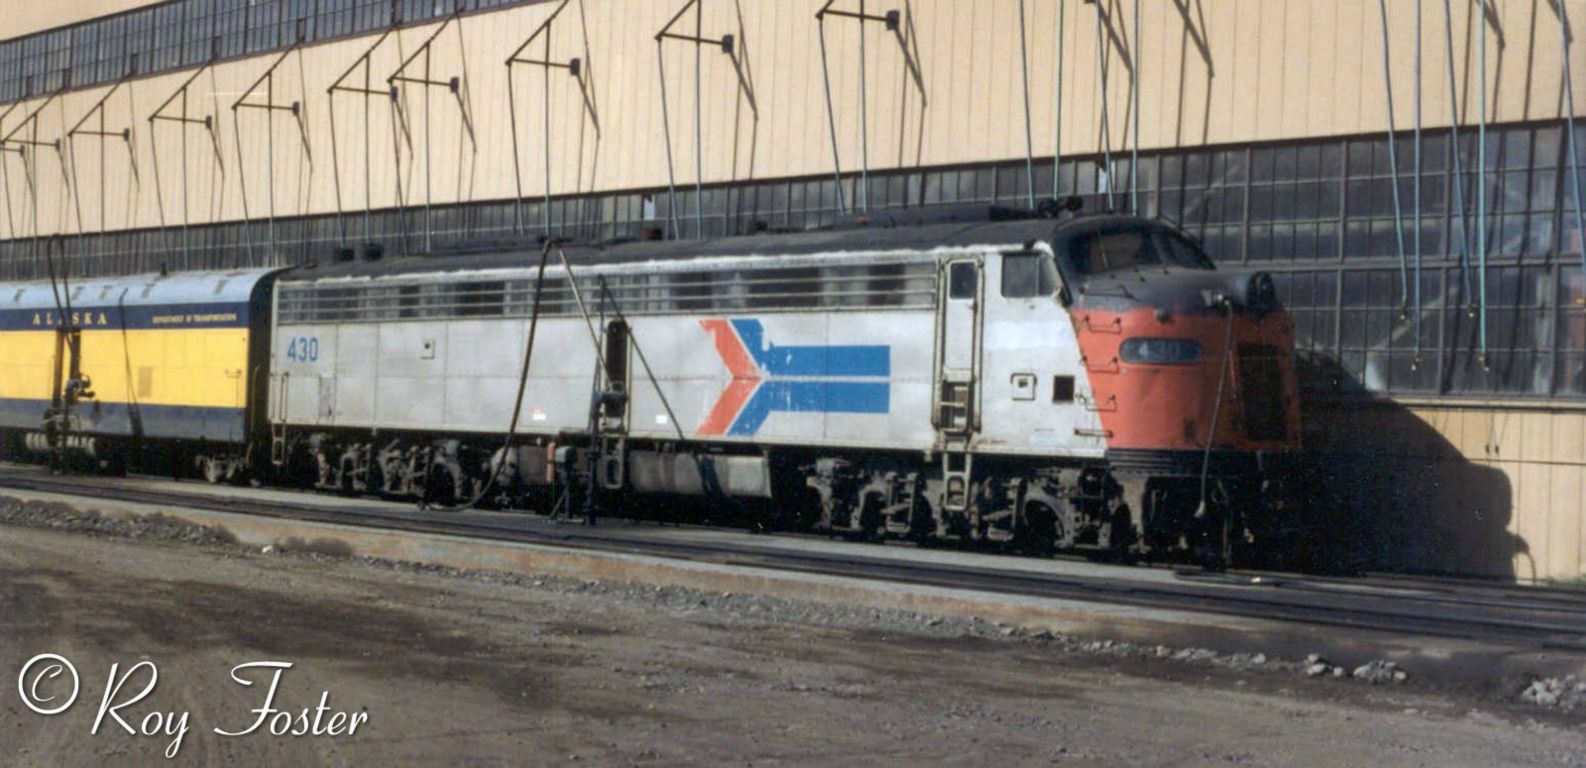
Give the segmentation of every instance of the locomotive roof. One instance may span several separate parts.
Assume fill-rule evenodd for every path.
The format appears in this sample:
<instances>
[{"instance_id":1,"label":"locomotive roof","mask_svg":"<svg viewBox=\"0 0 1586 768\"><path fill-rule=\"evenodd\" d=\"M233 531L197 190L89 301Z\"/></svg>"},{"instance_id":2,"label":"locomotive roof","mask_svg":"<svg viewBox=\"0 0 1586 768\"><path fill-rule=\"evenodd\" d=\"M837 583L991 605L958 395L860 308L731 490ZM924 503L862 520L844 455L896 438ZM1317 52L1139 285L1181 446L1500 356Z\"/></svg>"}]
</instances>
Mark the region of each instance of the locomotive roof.
<instances>
[{"instance_id":1,"label":"locomotive roof","mask_svg":"<svg viewBox=\"0 0 1586 768\"><path fill-rule=\"evenodd\" d=\"M1060 233L1127 221L1148 221L1138 217L1119 215L1093 215L1055 221L1049 218L1027 218L1010 221L960 221L919 225L910 224L908 216L882 213L870 218L870 223L794 233L776 233L703 240L634 241L600 245L568 244L564 248L572 264L584 266L734 257L763 258L824 254L930 250L984 245L1004 246L1051 240ZM338 262L297 267L283 276L285 280L373 277L420 273L497 270L537 266L542 245L531 241L485 243L473 251Z\"/></svg>"}]
</instances>

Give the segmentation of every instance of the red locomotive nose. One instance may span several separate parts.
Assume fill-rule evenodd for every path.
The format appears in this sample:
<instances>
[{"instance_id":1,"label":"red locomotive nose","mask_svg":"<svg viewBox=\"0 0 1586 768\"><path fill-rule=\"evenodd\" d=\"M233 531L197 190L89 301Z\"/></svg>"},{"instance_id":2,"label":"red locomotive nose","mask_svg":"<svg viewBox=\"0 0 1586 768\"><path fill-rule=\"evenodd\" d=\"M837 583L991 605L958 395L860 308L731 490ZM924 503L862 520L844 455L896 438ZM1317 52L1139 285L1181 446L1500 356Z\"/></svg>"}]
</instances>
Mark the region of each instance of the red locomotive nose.
<instances>
[{"instance_id":1,"label":"red locomotive nose","mask_svg":"<svg viewBox=\"0 0 1586 768\"><path fill-rule=\"evenodd\" d=\"M1221 313L1174 314L1147 307L1117 311L1076 309L1076 332L1110 449L1161 451L1205 450L1209 441L1217 451L1286 451L1298 448L1299 427L1297 393L1292 355L1292 326L1286 313L1228 309Z\"/></svg>"}]
</instances>

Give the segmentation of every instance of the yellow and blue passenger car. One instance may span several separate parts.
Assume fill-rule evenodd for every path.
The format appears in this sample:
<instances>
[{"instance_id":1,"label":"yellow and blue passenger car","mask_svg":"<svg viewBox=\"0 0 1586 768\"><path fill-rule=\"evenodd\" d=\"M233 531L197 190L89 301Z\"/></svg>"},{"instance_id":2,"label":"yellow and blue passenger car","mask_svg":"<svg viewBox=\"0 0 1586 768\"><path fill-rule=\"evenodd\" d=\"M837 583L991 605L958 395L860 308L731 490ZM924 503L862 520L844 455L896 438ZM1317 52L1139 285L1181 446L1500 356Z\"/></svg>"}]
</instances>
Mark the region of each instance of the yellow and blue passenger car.
<instances>
[{"instance_id":1,"label":"yellow and blue passenger car","mask_svg":"<svg viewBox=\"0 0 1586 768\"><path fill-rule=\"evenodd\" d=\"M72 282L64 286L41 282L5 285L0 294L0 433L8 453L47 450L45 417L59 401L61 382L70 379L72 344L64 335L77 333L77 370L92 395L75 404L67 416L70 435L98 454L122 456L128 451L181 459L217 460L219 468L243 458L257 430L265 429L262 402L256 401L254 379L266 376L270 269L136 276Z\"/></svg>"}]
</instances>

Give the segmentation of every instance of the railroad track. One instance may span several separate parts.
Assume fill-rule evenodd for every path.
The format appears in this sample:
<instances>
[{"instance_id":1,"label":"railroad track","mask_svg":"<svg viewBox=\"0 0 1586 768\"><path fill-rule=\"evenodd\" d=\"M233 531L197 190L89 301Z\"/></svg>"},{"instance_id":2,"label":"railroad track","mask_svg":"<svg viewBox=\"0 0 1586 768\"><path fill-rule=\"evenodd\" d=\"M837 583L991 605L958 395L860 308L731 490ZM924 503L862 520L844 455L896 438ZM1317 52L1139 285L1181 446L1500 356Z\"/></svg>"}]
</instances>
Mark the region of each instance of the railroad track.
<instances>
[{"instance_id":1,"label":"railroad track","mask_svg":"<svg viewBox=\"0 0 1586 768\"><path fill-rule=\"evenodd\" d=\"M651 527L555 525L536 515L486 512L432 513L392 504L340 503L333 497L314 495L311 503L264 498L244 488L225 496L183 489L182 484L145 478L84 481L80 477L51 476L35 469L0 467L0 493L7 489L398 531L450 535L607 553L618 553L1020 596L1205 613L1331 627L1489 642L1536 650L1586 652L1586 596L1563 590L1537 590L1460 582L1317 578L1288 574L1208 574L1101 566L1060 572L1031 567L968 565L912 556L896 547L795 548L770 540L754 542L676 531L661 536Z\"/></svg>"}]
</instances>

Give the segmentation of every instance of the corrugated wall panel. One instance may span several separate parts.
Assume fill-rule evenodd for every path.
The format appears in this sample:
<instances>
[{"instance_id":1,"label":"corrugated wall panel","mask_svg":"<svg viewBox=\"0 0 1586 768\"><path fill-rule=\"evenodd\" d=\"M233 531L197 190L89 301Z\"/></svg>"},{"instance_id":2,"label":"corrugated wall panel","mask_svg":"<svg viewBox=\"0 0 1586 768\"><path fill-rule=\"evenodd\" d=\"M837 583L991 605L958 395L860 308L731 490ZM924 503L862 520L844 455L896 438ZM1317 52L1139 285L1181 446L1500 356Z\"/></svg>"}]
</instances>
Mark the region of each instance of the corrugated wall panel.
<instances>
[{"instance_id":1,"label":"corrugated wall panel","mask_svg":"<svg viewBox=\"0 0 1586 768\"><path fill-rule=\"evenodd\" d=\"M17 2L7 3L4 28L0 28L0 40L23 36L103 16L117 13L153 4L150 0L71 0L70 2L52 3L33 3Z\"/></svg>"},{"instance_id":2,"label":"corrugated wall panel","mask_svg":"<svg viewBox=\"0 0 1586 768\"><path fill-rule=\"evenodd\" d=\"M1144 148L1291 138L1381 130L1386 124L1379 16L1369 0L1334 3L1228 1L1213 3L1143 3L1142 125ZM866 24L870 161L874 169L1018 158L1025 152L1023 90L1018 53L1018 0L960 3L937 0L909 4L900 35ZM711 48L702 55L706 182L827 173L832 164L814 4L745 2L741 26L735 4L707 2L706 35L734 33L761 112L755 120L731 59ZM556 72L551 79L553 189L559 193L658 186L667 179L654 34L674 9L671 4L588 0L571 5L554 29L552 59L583 58L602 129L598 138L583 113L578 81ZM229 105L273 57L226 63L194 84L193 107L219 113L218 134L228 173L221 180L205 135L189 130L187 182L193 222L242 218L243 176L252 218L268 214L266 125L275 125L276 213L283 216L334 210L326 87L372 40L366 38L311 47L282 63L277 101L302 101L313 163L302 150L290 115L244 110L238 126ZM436 40L431 52L432 76L464 76L479 146L468 145L455 101L444 88L407 88L402 101L415 148L401 157L407 203L443 202L511 197L514 187L503 59L555 6L543 4L466 17ZM1514 0L1500 4L1490 63L1490 117L1501 122L1559 115L1559 50L1549 11ZM125 158L107 158L106 224L113 228L157 225L160 211L153 192L154 144L145 118L185 76L176 72L139 80L130 106L118 94L107 113L108 122L135 128L143 179L132 189ZM1096 152L1102 141L1095 7L1076 3L1067 8L1065 147L1076 154ZM860 168L858 22L833 18L826 23L841 163L849 173ZM1033 139L1040 155L1051 145L1055 5L1032 0L1026 5ZM1109 136L1115 150L1125 151L1133 126L1129 111L1132 2L1111 0L1103 18L1109 70ZM664 48L676 179L685 188L694 182L693 46L671 42ZM521 66L516 74L523 191L532 197L544 192L543 72ZM343 204L363 199L361 105L344 94L337 102ZM1412 8L1397 2L1390 6L1397 121L1407 128L1413 115ZM1448 122L1441 11L1427 7L1424 108L1429 127ZM54 157L46 151L39 160L40 231L76 231L75 210ZM387 106L374 108L374 205L394 204L396 180ZM159 164L168 223L180 215L180 128L159 128ZM92 89L66 95L41 115L40 136L56 137L104 92ZM379 81L434 31L435 24L404 30L373 56ZM1475 64L1464 60L1478 28L1456 8L1455 41L1462 78L1474 78ZM78 194L88 228L97 229L99 196L92 180ZM92 147L79 153L78 178L101 176ZM1461 100L1474 101L1475 83L1460 81ZM31 235L31 213L18 222L16 235ZM14 173L11 196L30 197ZM925 87L924 100L914 84L916 66ZM426 134L433 177L425 176ZM427 96L431 112L426 133L423 106ZM31 104L6 121L12 128Z\"/></svg>"}]
</instances>

